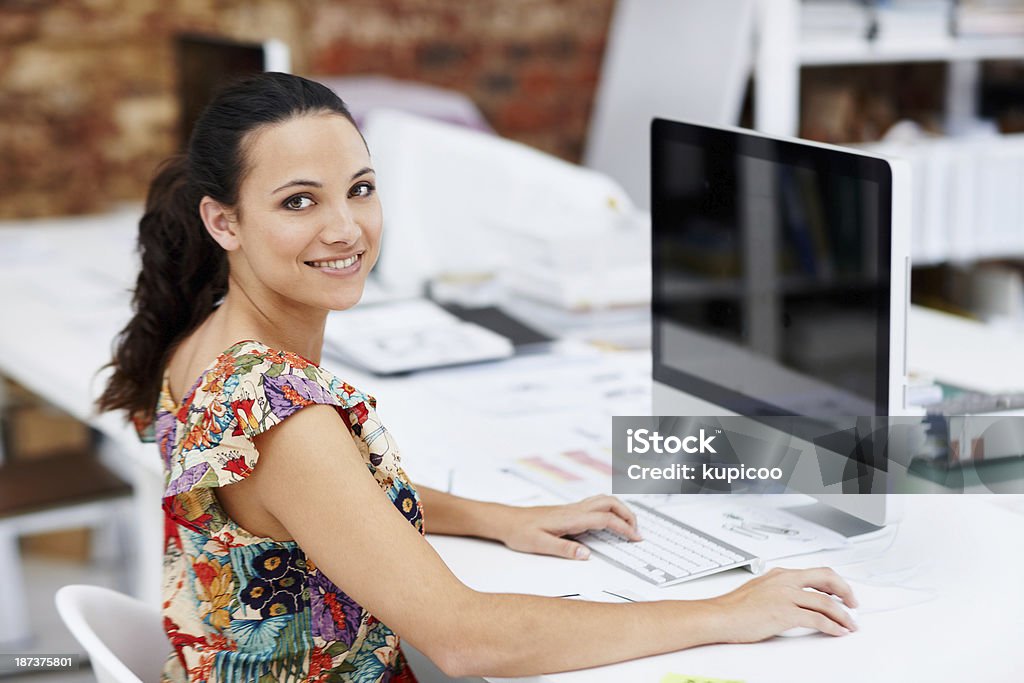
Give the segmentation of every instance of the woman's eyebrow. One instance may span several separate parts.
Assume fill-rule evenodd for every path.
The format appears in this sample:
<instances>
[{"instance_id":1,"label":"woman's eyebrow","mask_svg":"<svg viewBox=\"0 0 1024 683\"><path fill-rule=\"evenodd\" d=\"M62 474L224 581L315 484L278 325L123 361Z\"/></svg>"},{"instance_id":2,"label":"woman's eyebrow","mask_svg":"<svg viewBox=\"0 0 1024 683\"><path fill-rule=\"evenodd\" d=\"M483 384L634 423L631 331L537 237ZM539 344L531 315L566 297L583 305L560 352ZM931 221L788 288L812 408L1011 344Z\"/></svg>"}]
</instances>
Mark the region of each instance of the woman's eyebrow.
<instances>
[{"instance_id":1,"label":"woman's eyebrow","mask_svg":"<svg viewBox=\"0 0 1024 683\"><path fill-rule=\"evenodd\" d=\"M313 180L301 179L295 179L273 190L270 194L275 194L280 191L287 188L298 186L321 188L323 187L322 183ZM350 181L369 173L374 173L373 169L369 167L364 167L352 175Z\"/></svg>"},{"instance_id":2,"label":"woman's eyebrow","mask_svg":"<svg viewBox=\"0 0 1024 683\"><path fill-rule=\"evenodd\" d=\"M323 187L322 183L317 181L301 179L295 179L273 190L271 194L274 194L284 189L295 186L303 186L319 188Z\"/></svg>"}]
</instances>

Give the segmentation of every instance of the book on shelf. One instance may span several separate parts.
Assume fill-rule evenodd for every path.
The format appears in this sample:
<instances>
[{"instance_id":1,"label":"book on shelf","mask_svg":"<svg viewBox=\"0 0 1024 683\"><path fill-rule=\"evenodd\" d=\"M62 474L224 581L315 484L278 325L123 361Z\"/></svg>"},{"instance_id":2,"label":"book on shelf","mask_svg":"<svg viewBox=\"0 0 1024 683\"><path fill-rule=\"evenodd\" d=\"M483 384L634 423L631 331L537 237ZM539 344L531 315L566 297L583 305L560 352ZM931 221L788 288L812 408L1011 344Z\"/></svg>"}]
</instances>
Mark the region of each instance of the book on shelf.
<instances>
[{"instance_id":1,"label":"book on shelf","mask_svg":"<svg viewBox=\"0 0 1024 683\"><path fill-rule=\"evenodd\" d=\"M953 23L956 34L963 37L1001 37L1024 36L1024 2L1017 0L960 0L956 4Z\"/></svg>"},{"instance_id":2,"label":"book on shelf","mask_svg":"<svg viewBox=\"0 0 1024 683\"><path fill-rule=\"evenodd\" d=\"M871 31L872 19L868 4L860 0L803 0L800 9L800 34L803 40L810 42L829 42L837 40L865 40Z\"/></svg>"},{"instance_id":3,"label":"book on shelf","mask_svg":"<svg viewBox=\"0 0 1024 683\"><path fill-rule=\"evenodd\" d=\"M915 265L946 261L959 262L989 258L1024 258L1024 205L1021 201L1021 189L1024 185L1024 135L1015 134L961 139L955 138L925 139L906 142L886 142L864 145L867 149L905 159L911 164L911 177L916 179L913 188L912 258Z\"/></svg>"},{"instance_id":4,"label":"book on shelf","mask_svg":"<svg viewBox=\"0 0 1024 683\"><path fill-rule=\"evenodd\" d=\"M878 42L897 43L935 43L948 40L951 35L951 24L952 4L951 0L892 0L877 3L875 10L876 31L875 38Z\"/></svg>"}]
</instances>

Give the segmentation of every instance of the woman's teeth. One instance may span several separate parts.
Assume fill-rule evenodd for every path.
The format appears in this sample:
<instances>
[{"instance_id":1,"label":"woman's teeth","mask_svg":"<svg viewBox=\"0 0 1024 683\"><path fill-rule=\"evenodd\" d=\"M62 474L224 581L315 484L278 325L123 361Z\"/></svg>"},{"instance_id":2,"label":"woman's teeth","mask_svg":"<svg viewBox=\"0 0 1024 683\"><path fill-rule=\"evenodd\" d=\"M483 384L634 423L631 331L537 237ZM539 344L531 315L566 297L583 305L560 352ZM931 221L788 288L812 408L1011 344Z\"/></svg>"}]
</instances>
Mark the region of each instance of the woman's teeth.
<instances>
[{"instance_id":1,"label":"woman's teeth","mask_svg":"<svg viewBox=\"0 0 1024 683\"><path fill-rule=\"evenodd\" d=\"M342 269L352 265L359 259L359 255L357 254L343 260L307 262L311 266L319 268L325 268Z\"/></svg>"}]
</instances>

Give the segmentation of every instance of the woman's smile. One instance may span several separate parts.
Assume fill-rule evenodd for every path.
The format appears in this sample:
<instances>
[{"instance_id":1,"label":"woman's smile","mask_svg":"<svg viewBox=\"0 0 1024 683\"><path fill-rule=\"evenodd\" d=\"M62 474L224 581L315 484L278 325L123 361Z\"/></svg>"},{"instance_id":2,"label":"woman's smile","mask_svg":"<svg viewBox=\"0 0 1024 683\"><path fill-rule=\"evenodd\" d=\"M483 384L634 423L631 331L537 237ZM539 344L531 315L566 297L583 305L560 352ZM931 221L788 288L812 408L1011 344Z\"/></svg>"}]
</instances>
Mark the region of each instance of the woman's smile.
<instances>
[{"instance_id":1,"label":"woman's smile","mask_svg":"<svg viewBox=\"0 0 1024 683\"><path fill-rule=\"evenodd\" d=\"M358 273L362 265L362 252L343 259L324 260L314 261L306 261L305 264L326 275L337 277L345 277Z\"/></svg>"}]
</instances>

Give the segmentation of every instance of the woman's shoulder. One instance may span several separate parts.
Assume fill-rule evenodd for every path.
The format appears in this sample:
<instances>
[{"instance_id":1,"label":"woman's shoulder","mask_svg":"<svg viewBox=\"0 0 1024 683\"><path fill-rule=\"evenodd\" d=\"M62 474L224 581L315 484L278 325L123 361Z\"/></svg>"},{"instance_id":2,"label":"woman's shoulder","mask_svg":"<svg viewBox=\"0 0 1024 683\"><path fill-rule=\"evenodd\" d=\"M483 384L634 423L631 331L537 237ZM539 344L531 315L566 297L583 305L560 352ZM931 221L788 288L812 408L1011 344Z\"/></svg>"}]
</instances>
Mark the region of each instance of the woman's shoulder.
<instances>
[{"instance_id":1,"label":"woman's shoulder","mask_svg":"<svg viewBox=\"0 0 1024 683\"><path fill-rule=\"evenodd\" d=\"M201 371L179 405L171 395L166 376L153 422L146 424L135 423L141 438L147 442L178 433L174 425L183 424L187 434L201 434L228 428L237 435L254 435L310 404L325 404L344 410L350 422L353 414L361 424L376 407L376 400L303 355L273 347L259 340L247 339L232 343Z\"/></svg>"},{"instance_id":2,"label":"woman's shoulder","mask_svg":"<svg viewBox=\"0 0 1024 683\"><path fill-rule=\"evenodd\" d=\"M169 415L163 432L168 439L166 462L169 474L165 496L175 495L200 487L218 486L245 478L255 465L259 456L253 439L284 421L303 408L317 404L332 406L342 416L350 430L358 436L369 419L376 425L374 400L307 358L295 353L274 348L257 340L244 340L232 344L202 373L195 387L173 416Z\"/></svg>"},{"instance_id":3,"label":"woman's shoulder","mask_svg":"<svg viewBox=\"0 0 1024 683\"><path fill-rule=\"evenodd\" d=\"M319 364L297 353L273 347L259 340L246 339L236 342L226 349L200 379L198 388L203 394L203 403L209 401L229 403L232 408L241 407L245 409L256 404L282 418L300 408L314 403L333 405L343 408L351 408L364 403L374 407L374 399L341 379Z\"/></svg>"}]
</instances>

